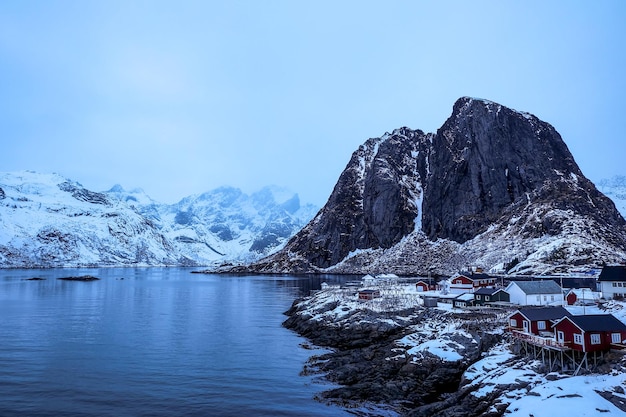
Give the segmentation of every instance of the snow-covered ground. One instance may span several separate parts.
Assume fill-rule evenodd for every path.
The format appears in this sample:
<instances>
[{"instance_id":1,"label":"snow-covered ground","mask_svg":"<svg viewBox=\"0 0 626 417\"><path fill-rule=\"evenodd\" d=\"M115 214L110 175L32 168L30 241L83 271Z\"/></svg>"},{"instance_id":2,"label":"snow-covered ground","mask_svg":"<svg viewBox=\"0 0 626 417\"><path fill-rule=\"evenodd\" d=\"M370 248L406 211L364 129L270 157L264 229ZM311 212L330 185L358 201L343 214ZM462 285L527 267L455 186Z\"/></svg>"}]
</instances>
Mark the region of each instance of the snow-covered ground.
<instances>
[{"instance_id":1,"label":"snow-covered ground","mask_svg":"<svg viewBox=\"0 0 626 417\"><path fill-rule=\"evenodd\" d=\"M463 376L464 382L461 388L474 390L471 395L481 398L489 395L495 386L507 387L506 392L493 402L506 408L506 415L517 416L573 416L624 415L626 408L626 374L621 366L615 366L608 374L592 374L573 376L553 372L548 375L540 372L541 363L527 358L516 357L509 349L508 344L500 344L485 354L482 359L470 366ZM389 277L383 279L367 279L367 288L380 290L380 297L372 300L358 300L358 287L327 286L306 301L312 320L320 320L341 325L342 319L349 317L357 310L370 310L378 312L394 312L424 304L422 296L429 293L417 293L414 283L402 283ZM425 355L434 355L445 361L460 361L472 336L465 329L467 322L458 319L459 312L471 314L471 310L458 309L447 303L440 303L435 308L445 314L434 320L428 320L414 327L413 332L396 341L398 348L393 350L396 355L410 354L415 362ZM611 301L601 306L564 306L573 314L612 314L626 324L626 303ZM500 325L493 327L493 332L503 332L506 315L511 314L506 312L499 315ZM391 325L402 326L404 318L391 315L386 319ZM616 406L621 400L623 405L621 409ZM459 338L463 338L465 343L459 343ZM612 397L613 403L604 397Z\"/></svg>"}]
</instances>

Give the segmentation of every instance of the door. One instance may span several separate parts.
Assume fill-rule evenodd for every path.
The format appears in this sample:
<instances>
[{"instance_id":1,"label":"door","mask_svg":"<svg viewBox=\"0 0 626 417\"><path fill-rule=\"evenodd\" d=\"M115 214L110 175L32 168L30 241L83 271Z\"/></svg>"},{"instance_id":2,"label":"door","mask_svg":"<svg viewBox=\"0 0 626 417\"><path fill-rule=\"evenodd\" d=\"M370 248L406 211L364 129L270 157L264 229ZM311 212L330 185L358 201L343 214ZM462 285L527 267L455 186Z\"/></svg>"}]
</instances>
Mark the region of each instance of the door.
<instances>
[{"instance_id":1,"label":"door","mask_svg":"<svg viewBox=\"0 0 626 417\"><path fill-rule=\"evenodd\" d=\"M564 344L564 332L562 331L557 331L557 342L560 344Z\"/></svg>"},{"instance_id":2,"label":"door","mask_svg":"<svg viewBox=\"0 0 626 417\"><path fill-rule=\"evenodd\" d=\"M529 322L527 320L523 320L523 326L524 332L528 333L529 331Z\"/></svg>"}]
</instances>

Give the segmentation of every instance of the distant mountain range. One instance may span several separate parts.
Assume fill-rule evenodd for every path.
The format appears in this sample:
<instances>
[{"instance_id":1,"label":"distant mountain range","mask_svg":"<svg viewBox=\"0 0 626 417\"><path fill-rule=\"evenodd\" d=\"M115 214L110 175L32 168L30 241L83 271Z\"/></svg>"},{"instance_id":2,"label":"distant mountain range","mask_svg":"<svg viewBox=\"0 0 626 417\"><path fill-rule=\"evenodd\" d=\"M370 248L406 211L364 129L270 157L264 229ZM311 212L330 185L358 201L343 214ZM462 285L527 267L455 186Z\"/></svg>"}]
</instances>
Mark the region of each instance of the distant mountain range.
<instances>
[{"instance_id":1,"label":"distant mountain range","mask_svg":"<svg viewBox=\"0 0 626 417\"><path fill-rule=\"evenodd\" d=\"M310 204L301 205L298 195L285 189L270 185L249 196L237 188L223 187L198 195L186 197L176 204L164 204L154 201L140 189L128 191L117 185L104 192L89 191L78 183L55 174L45 174L26 171L0 174L0 267L143 266L157 265L200 266L252 262L279 249L314 216L318 208Z\"/></svg>"},{"instance_id":2,"label":"distant mountain range","mask_svg":"<svg viewBox=\"0 0 626 417\"><path fill-rule=\"evenodd\" d=\"M517 111L487 100L463 97L454 104L451 115L435 134L404 128L368 140L356 150L339 179L327 203L310 223L294 236L283 249L249 266L229 269L233 272L277 273L282 272L317 273L394 273L402 275L450 274L476 265L490 271L524 274L568 273L575 270L600 268L604 264L626 262L626 222L612 201L603 194L583 175L560 135L552 126L529 113ZM623 210L624 182L617 178L600 184Z\"/></svg>"}]
</instances>

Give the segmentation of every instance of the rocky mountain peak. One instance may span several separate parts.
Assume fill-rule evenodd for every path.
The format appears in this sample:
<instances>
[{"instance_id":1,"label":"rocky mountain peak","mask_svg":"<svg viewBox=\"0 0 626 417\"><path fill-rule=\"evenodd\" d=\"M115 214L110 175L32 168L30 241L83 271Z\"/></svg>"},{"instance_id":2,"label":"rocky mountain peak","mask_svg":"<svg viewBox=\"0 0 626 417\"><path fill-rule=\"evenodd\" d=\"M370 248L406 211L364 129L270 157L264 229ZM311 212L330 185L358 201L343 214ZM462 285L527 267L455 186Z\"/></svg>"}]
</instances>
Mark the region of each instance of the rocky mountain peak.
<instances>
[{"instance_id":1,"label":"rocky mountain peak","mask_svg":"<svg viewBox=\"0 0 626 417\"><path fill-rule=\"evenodd\" d=\"M558 132L549 124L528 113L517 111L488 100L462 97L454 104L452 114L434 134L406 128L397 129L378 138L370 138L354 152L326 204L314 219L279 252L252 266L254 270L262 272L345 272L355 273L388 272L420 274L435 270L445 272L475 264L490 268L500 268L514 260L519 261L519 270L560 268L569 262L569 266L594 265L626 258L626 224L611 201L603 195L585 178Z\"/></svg>"}]
</instances>

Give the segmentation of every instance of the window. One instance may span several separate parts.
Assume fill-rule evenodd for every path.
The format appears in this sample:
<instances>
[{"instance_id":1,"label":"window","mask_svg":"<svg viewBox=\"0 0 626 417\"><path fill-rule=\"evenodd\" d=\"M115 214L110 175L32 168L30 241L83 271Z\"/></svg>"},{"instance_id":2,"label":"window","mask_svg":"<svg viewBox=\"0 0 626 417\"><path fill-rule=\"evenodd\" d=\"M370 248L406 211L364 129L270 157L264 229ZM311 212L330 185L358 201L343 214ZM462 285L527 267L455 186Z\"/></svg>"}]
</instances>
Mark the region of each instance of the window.
<instances>
[{"instance_id":1,"label":"window","mask_svg":"<svg viewBox=\"0 0 626 417\"><path fill-rule=\"evenodd\" d=\"M481 295L476 295L476 299L479 300L481 300Z\"/></svg>"},{"instance_id":2,"label":"window","mask_svg":"<svg viewBox=\"0 0 626 417\"><path fill-rule=\"evenodd\" d=\"M538 321L537 324L539 330L544 330L546 329L546 325L545 321L541 320L542 321Z\"/></svg>"},{"instance_id":3,"label":"window","mask_svg":"<svg viewBox=\"0 0 626 417\"><path fill-rule=\"evenodd\" d=\"M612 343L621 343L621 333L612 333L611 338Z\"/></svg>"},{"instance_id":4,"label":"window","mask_svg":"<svg viewBox=\"0 0 626 417\"><path fill-rule=\"evenodd\" d=\"M591 334L590 336L591 344L593 345L597 345L601 343L601 341L600 334Z\"/></svg>"},{"instance_id":5,"label":"window","mask_svg":"<svg viewBox=\"0 0 626 417\"><path fill-rule=\"evenodd\" d=\"M544 302L545 301L547 301L547 297L545 294L543 297Z\"/></svg>"},{"instance_id":6,"label":"window","mask_svg":"<svg viewBox=\"0 0 626 417\"><path fill-rule=\"evenodd\" d=\"M513 327L517 327L517 320L513 318L511 319L510 320L510 326Z\"/></svg>"},{"instance_id":7,"label":"window","mask_svg":"<svg viewBox=\"0 0 626 417\"><path fill-rule=\"evenodd\" d=\"M574 343L577 344L582 345L583 343L582 334L574 334Z\"/></svg>"},{"instance_id":8,"label":"window","mask_svg":"<svg viewBox=\"0 0 626 417\"><path fill-rule=\"evenodd\" d=\"M490 301L490 296L485 296L485 300L488 301Z\"/></svg>"},{"instance_id":9,"label":"window","mask_svg":"<svg viewBox=\"0 0 626 417\"><path fill-rule=\"evenodd\" d=\"M538 294L536 297L537 302L540 302L541 300L540 296Z\"/></svg>"},{"instance_id":10,"label":"window","mask_svg":"<svg viewBox=\"0 0 626 417\"><path fill-rule=\"evenodd\" d=\"M555 301L554 296L555 295L551 295L551 301Z\"/></svg>"},{"instance_id":11,"label":"window","mask_svg":"<svg viewBox=\"0 0 626 417\"><path fill-rule=\"evenodd\" d=\"M615 287L617 287L617 283L616 282L612 282L612 286Z\"/></svg>"}]
</instances>

